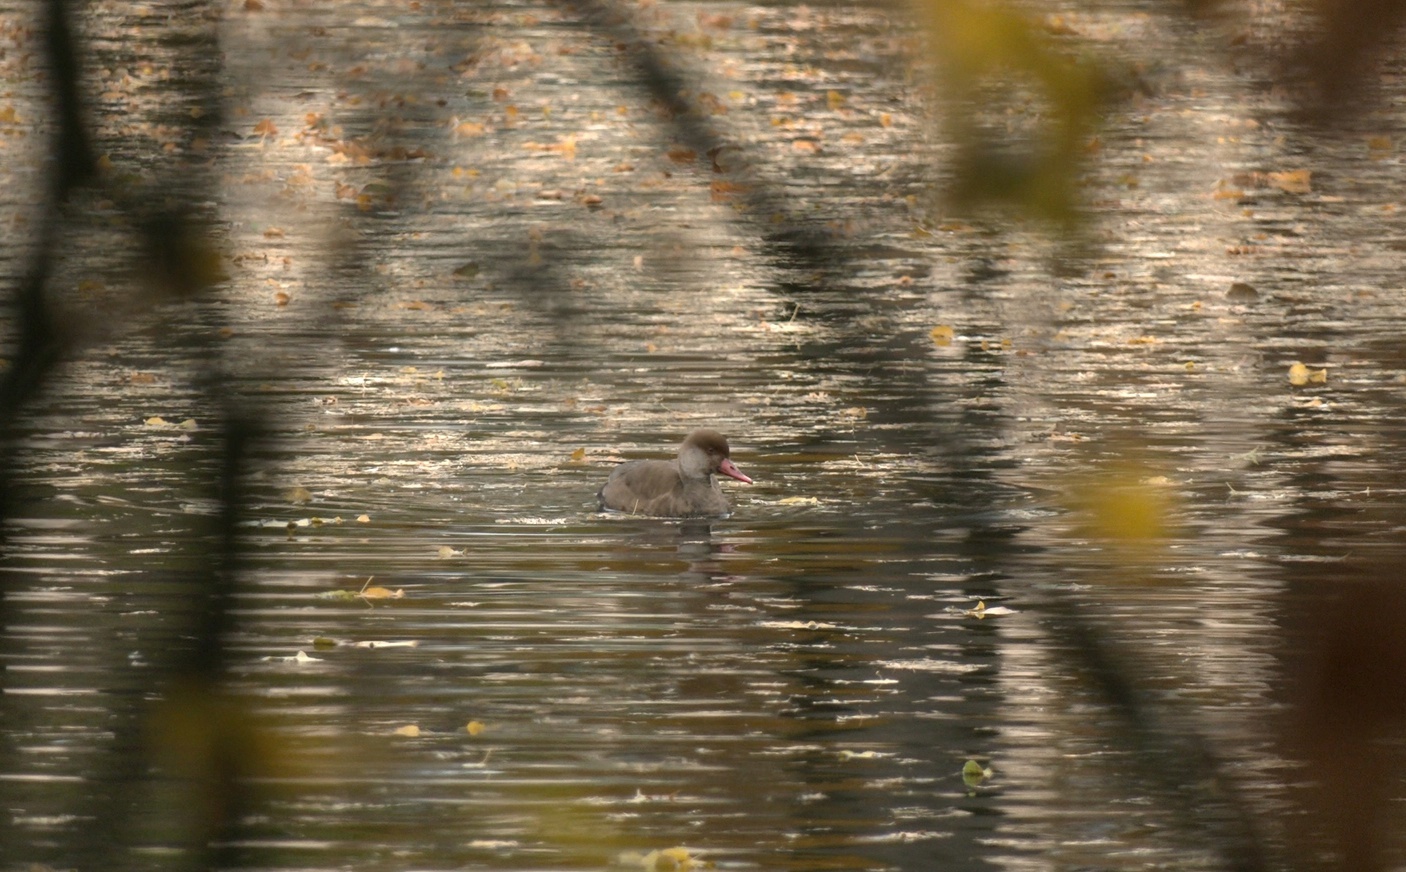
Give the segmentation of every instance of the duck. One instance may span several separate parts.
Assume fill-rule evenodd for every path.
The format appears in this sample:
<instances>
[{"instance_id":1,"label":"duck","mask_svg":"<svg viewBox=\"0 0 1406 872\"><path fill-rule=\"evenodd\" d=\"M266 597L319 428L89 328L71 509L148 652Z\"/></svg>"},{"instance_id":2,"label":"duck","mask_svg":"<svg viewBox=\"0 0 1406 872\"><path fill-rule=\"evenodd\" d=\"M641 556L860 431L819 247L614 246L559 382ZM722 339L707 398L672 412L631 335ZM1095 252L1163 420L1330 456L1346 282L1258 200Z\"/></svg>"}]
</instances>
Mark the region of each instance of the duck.
<instances>
[{"instance_id":1,"label":"duck","mask_svg":"<svg viewBox=\"0 0 1406 872\"><path fill-rule=\"evenodd\" d=\"M747 484L753 483L753 479L741 472L730 458L730 448L726 439L714 429L701 428L692 431L682 443L674 460L639 460L622 463L613 470L597 495L601 510L662 517L720 517L729 514L729 505L714 475L722 475Z\"/></svg>"}]
</instances>

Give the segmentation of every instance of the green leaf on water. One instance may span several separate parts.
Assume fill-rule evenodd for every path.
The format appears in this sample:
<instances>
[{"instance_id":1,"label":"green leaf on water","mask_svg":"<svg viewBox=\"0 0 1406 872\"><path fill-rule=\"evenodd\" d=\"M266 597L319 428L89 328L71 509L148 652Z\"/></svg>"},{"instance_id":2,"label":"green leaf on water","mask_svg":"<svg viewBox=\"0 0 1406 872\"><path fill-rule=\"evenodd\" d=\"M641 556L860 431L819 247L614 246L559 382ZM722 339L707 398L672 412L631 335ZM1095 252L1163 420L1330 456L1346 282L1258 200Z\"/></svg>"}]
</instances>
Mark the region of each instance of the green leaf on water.
<instances>
[{"instance_id":1,"label":"green leaf on water","mask_svg":"<svg viewBox=\"0 0 1406 872\"><path fill-rule=\"evenodd\" d=\"M974 789L993 775L993 769L985 767L975 759L968 759L962 769L962 777L965 784L969 789Z\"/></svg>"}]
</instances>

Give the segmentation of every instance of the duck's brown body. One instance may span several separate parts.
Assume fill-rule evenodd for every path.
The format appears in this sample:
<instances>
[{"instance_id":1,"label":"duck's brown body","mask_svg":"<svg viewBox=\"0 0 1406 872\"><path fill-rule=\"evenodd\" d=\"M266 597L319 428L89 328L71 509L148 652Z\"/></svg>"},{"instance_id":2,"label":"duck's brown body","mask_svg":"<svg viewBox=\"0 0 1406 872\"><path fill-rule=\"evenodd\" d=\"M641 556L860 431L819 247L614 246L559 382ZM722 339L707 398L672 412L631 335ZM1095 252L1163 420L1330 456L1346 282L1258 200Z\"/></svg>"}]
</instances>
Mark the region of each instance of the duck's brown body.
<instances>
[{"instance_id":1,"label":"duck's brown body","mask_svg":"<svg viewBox=\"0 0 1406 872\"><path fill-rule=\"evenodd\" d=\"M724 437L712 430L700 429L692 432L680 447L678 457L671 461L649 460L627 462L615 468L598 494L601 509L664 517L697 517L720 516L728 513L729 505L713 475L721 474L749 484L753 480L740 472L730 459L730 449Z\"/></svg>"}]
</instances>

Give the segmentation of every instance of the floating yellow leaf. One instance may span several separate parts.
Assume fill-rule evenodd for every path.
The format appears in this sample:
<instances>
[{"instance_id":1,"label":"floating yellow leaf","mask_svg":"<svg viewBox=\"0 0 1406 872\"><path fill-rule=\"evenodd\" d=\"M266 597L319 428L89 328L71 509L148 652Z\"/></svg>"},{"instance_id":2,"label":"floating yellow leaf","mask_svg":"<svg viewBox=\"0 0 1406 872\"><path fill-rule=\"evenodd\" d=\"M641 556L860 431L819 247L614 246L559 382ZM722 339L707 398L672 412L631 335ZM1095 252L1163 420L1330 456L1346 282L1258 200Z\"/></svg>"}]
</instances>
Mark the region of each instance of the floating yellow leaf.
<instances>
[{"instance_id":1,"label":"floating yellow leaf","mask_svg":"<svg viewBox=\"0 0 1406 872\"><path fill-rule=\"evenodd\" d=\"M570 456L571 462L580 462L584 460L586 456L586 449L583 447L579 447L572 451Z\"/></svg>"},{"instance_id":2,"label":"floating yellow leaf","mask_svg":"<svg viewBox=\"0 0 1406 872\"><path fill-rule=\"evenodd\" d=\"M421 733L420 728L414 724L410 724L398 728L392 732L394 735L408 737L419 737Z\"/></svg>"},{"instance_id":3,"label":"floating yellow leaf","mask_svg":"<svg viewBox=\"0 0 1406 872\"><path fill-rule=\"evenodd\" d=\"M1310 383L1327 383L1327 369L1311 370L1301 362L1296 362L1289 367L1289 381L1292 386L1303 386Z\"/></svg>"},{"instance_id":4,"label":"floating yellow leaf","mask_svg":"<svg viewBox=\"0 0 1406 872\"><path fill-rule=\"evenodd\" d=\"M453 127L453 134L455 138L470 138L482 136L486 133L486 126L482 123L469 121L459 123Z\"/></svg>"},{"instance_id":5,"label":"floating yellow leaf","mask_svg":"<svg viewBox=\"0 0 1406 872\"><path fill-rule=\"evenodd\" d=\"M629 861L631 865L636 865L645 872L688 872L697 868L697 859L686 847L675 847L652 851L642 856L635 854L625 855L620 859Z\"/></svg>"},{"instance_id":6,"label":"floating yellow leaf","mask_svg":"<svg viewBox=\"0 0 1406 872\"><path fill-rule=\"evenodd\" d=\"M144 421L145 426L154 427L166 427L170 426L168 422L159 416L153 416Z\"/></svg>"},{"instance_id":7,"label":"floating yellow leaf","mask_svg":"<svg viewBox=\"0 0 1406 872\"><path fill-rule=\"evenodd\" d=\"M371 586L363 589L360 593L361 597L369 600L376 599L397 599L405 597L403 589L397 589L393 591L387 588L378 586Z\"/></svg>"},{"instance_id":8,"label":"floating yellow leaf","mask_svg":"<svg viewBox=\"0 0 1406 872\"><path fill-rule=\"evenodd\" d=\"M973 617L980 619L990 616L995 616L1013 614L1014 610L1003 606L987 607L984 600L979 600L977 607L963 612L964 616Z\"/></svg>"},{"instance_id":9,"label":"floating yellow leaf","mask_svg":"<svg viewBox=\"0 0 1406 872\"><path fill-rule=\"evenodd\" d=\"M466 725L466 732L471 736L479 736L484 732L485 726L481 721L475 720L471 720Z\"/></svg>"},{"instance_id":10,"label":"floating yellow leaf","mask_svg":"<svg viewBox=\"0 0 1406 872\"><path fill-rule=\"evenodd\" d=\"M950 346L955 338L955 333L954 328L949 325L940 325L933 328L930 332L930 336L936 345L940 347Z\"/></svg>"},{"instance_id":11,"label":"floating yellow leaf","mask_svg":"<svg viewBox=\"0 0 1406 872\"><path fill-rule=\"evenodd\" d=\"M359 523L370 523L370 518L368 514L361 514L355 519Z\"/></svg>"},{"instance_id":12,"label":"floating yellow leaf","mask_svg":"<svg viewBox=\"0 0 1406 872\"><path fill-rule=\"evenodd\" d=\"M1270 184L1288 193L1303 194L1311 192L1311 170L1296 170L1283 172L1271 172L1266 175Z\"/></svg>"}]
</instances>

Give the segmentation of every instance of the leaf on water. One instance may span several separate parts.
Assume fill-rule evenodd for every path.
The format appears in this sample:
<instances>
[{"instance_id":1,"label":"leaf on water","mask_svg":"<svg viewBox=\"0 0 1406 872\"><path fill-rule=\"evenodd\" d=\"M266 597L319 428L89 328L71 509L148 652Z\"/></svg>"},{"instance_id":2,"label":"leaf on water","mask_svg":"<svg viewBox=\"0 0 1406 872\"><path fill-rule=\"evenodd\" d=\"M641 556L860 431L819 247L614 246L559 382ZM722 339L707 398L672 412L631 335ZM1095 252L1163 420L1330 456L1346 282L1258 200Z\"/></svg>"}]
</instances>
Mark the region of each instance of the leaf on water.
<instances>
[{"instance_id":1,"label":"leaf on water","mask_svg":"<svg viewBox=\"0 0 1406 872\"><path fill-rule=\"evenodd\" d=\"M361 598L369 600L392 599L400 599L404 597L404 593L403 589L397 589L393 591L387 588L378 586L364 588L359 594Z\"/></svg>"},{"instance_id":2,"label":"leaf on water","mask_svg":"<svg viewBox=\"0 0 1406 872\"><path fill-rule=\"evenodd\" d=\"M410 724L398 728L393 731L393 735L407 737L418 737L422 734L418 725Z\"/></svg>"},{"instance_id":3,"label":"leaf on water","mask_svg":"<svg viewBox=\"0 0 1406 872\"><path fill-rule=\"evenodd\" d=\"M1233 301L1237 301L1246 302L1255 300L1258 296L1258 292L1252 285L1242 282L1235 282L1230 287L1227 293L1227 297Z\"/></svg>"},{"instance_id":4,"label":"leaf on water","mask_svg":"<svg viewBox=\"0 0 1406 872\"><path fill-rule=\"evenodd\" d=\"M166 420L158 416L153 416L144 421L145 426L157 428L164 428L172 426Z\"/></svg>"},{"instance_id":5,"label":"leaf on water","mask_svg":"<svg viewBox=\"0 0 1406 872\"><path fill-rule=\"evenodd\" d=\"M472 720L467 723L465 728L467 733L471 736L479 736L485 731L485 725L480 721L476 720Z\"/></svg>"},{"instance_id":6,"label":"leaf on water","mask_svg":"<svg viewBox=\"0 0 1406 872\"><path fill-rule=\"evenodd\" d=\"M286 307L291 300L291 296L285 291L279 291L275 292L274 299L276 306L281 307Z\"/></svg>"},{"instance_id":7,"label":"leaf on water","mask_svg":"<svg viewBox=\"0 0 1406 872\"><path fill-rule=\"evenodd\" d=\"M362 514L357 516L356 521L359 523L370 523L370 518L368 514Z\"/></svg>"},{"instance_id":8,"label":"leaf on water","mask_svg":"<svg viewBox=\"0 0 1406 872\"><path fill-rule=\"evenodd\" d=\"M177 426L180 429L190 431L198 429L198 425L194 419L189 418L180 422Z\"/></svg>"},{"instance_id":9,"label":"leaf on water","mask_svg":"<svg viewBox=\"0 0 1406 872\"><path fill-rule=\"evenodd\" d=\"M570 460L573 462L581 462L585 460L586 455L586 451L585 447L579 447L570 453Z\"/></svg>"},{"instance_id":10,"label":"leaf on water","mask_svg":"<svg viewBox=\"0 0 1406 872\"><path fill-rule=\"evenodd\" d=\"M276 136L278 132L276 125L269 119L263 119L254 125L254 133L264 136Z\"/></svg>"},{"instance_id":11,"label":"leaf on water","mask_svg":"<svg viewBox=\"0 0 1406 872\"><path fill-rule=\"evenodd\" d=\"M453 131L454 138L473 138L481 136L485 134L487 130L486 126L480 122L467 121L454 124Z\"/></svg>"},{"instance_id":12,"label":"leaf on water","mask_svg":"<svg viewBox=\"0 0 1406 872\"><path fill-rule=\"evenodd\" d=\"M955 338L955 333L954 328L949 325L938 325L930 330L930 337L937 346L942 347L946 347L951 345Z\"/></svg>"},{"instance_id":13,"label":"leaf on water","mask_svg":"<svg viewBox=\"0 0 1406 872\"><path fill-rule=\"evenodd\" d=\"M1311 170L1299 170L1280 172L1269 172L1267 177L1271 185L1287 193L1306 194L1311 192Z\"/></svg>"},{"instance_id":14,"label":"leaf on water","mask_svg":"<svg viewBox=\"0 0 1406 872\"><path fill-rule=\"evenodd\" d=\"M337 647L337 641L331 638L322 636L317 636L312 641L312 645L315 650L325 650Z\"/></svg>"},{"instance_id":15,"label":"leaf on water","mask_svg":"<svg viewBox=\"0 0 1406 872\"><path fill-rule=\"evenodd\" d=\"M994 771L989 767L985 767L975 759L969 759L964 764L962 770L962 778L967 787L973 789L992 776Z\"/></svg>"},{"instance_id":16,"label":"leaf on water","mask_svg":"<svg viewBox=\"0 0 1406 872\"><path fill-rule=\"evenodd\" d=\"M979 619L983 619L988 616L996 616L1014 614L1015 610L1002 606L987 607L983 600L980 600L977 607L963 612L964 616L975 617Z\"/></svg>"},{"instance_id":17,"label":"leaf on water","mask_svg":"<svg viewBox=\"0 0 1406 872\"><path fill-rule=\"evenodd\" d=\"M475 277L479 274L480 268L478 264L474 262L468 262L455 269L452 274L456 277L461 278L471 278Z\"/></svg>"},{"instance_id":18,"label":"leaf on water","mask_svg":"<svg viewBox=\"0 0 1406 872\"><path fill-rule=\"evenodd\" d=\"M1298 387L1313 383L1324 384L1327 380L1327 369L1311 370L1305 365L1299 362L1290 365L1288 377L1291 385Z\"/></svg>"},{"instance_id":19,"label":"leaf on water","mask_svg":"<svg viewBox=\"0 0 1406 872\"><path fill-rule=\"evenodd\" d=\"M696 869L702 868L704 864L699 855L692 853L688 848L681 846L652 851L642 855L637 852L624 852L617 858L620 865L640 869L644 872L691 872Z\"/></svg>"}]
</instances>

